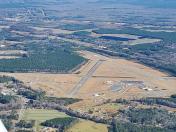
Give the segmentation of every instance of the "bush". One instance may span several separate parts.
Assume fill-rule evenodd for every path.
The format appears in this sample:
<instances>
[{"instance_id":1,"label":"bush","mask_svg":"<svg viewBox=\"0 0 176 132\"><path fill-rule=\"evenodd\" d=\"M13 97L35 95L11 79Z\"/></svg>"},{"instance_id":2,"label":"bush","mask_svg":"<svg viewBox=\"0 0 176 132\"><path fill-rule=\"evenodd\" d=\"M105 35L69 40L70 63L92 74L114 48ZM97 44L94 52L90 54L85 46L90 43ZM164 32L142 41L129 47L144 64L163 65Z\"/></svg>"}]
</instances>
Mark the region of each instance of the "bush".
<instances>
[{"instance_id":1,"label":"bush","mask_svg":"<svg viewBox=\"0 0 176 132\"><path fill-rule=\"evenodd\" d=\"M29 121L27 122L23 120L20 120L16 125L16 127L25 128L32 128L34 126L35 122L36 121Z\"/></svg>"},{"instance_id":2,"label":"bush","mask_svg":"<svg viewBox=\"0 0 176 132\"><path fill-rule=\"evenodd\" d=\"M6 95L0 94L0 103L5 104L7 104L11 102L14 98L14 97L10 95Z\"/></svg>"}]
</instances>

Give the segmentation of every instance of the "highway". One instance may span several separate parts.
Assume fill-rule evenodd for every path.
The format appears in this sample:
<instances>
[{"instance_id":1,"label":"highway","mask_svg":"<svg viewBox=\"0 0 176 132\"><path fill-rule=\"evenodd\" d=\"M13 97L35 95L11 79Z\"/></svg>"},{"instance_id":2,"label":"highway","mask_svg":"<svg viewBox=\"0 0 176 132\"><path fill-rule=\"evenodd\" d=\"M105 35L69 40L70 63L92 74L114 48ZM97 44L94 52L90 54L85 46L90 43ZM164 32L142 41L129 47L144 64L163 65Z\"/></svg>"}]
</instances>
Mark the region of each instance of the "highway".
<instances>
[{"instance_id":1,"label":"highway","mask_svg":"<svg viewBox=\"0 0 176 132\"><path fill-rule=\"evenodd\" d=\"M68 94L69 97L71 97L75 96L85 83L92 77L94 73L101 64L102 64L103 60L98 60L94 66L89 70L87 74L82 77L81 79L73 88Z\"/></svg>"}]
</instances>

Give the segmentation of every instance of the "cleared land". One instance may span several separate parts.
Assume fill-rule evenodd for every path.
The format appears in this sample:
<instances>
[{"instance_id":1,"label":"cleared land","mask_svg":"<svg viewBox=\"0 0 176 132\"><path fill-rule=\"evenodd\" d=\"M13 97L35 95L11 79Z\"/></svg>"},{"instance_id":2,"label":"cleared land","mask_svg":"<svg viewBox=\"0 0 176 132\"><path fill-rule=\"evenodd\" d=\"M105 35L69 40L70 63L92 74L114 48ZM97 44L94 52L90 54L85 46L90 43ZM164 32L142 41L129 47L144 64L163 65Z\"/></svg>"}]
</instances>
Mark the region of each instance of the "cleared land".
<instances>
[{"instance_id":1,"label":"cleared land","mask_svg":"<svg viewBox=\"0 0 176 132\"><path fill-rule=\"evenodd\" d=\"M37 131L41 130L42 129L42 125L41 127L40 123L45 121L48 120L55 118L60 118L67 117L69 116L61 112L59 112L55 110L51 110L37 109L28 109L26 110L25 111L22 119L28 121L34 120L35 122L35 128L33 128ZM82 120L79 121L79 122L75 124L70 128L66 131L69 132L91 132L89 131L94 132L107 132L108 130L107 131L107 126L102 124L95 123L90 121Z\"/></svg>"},{"instance_id":2,"label":"cleared land","mask_svg":"<svg viewBox=\"0 0 176 132\"><path fill-rule=\"evenodd\" d=\"M36 109L28 109L24 111L24 114L22 119L27 121L34 120L35 120L35 130L38 131L43 127L39 125L41 124L40 123L50 119L57 118L62 117L60 118L67 117L69 116L65 114L57 111L56 110L52 110Z\"/></svg>"},{"instance_id":3,"label":"cleared land","mask_svg":"<svg viewBox=\"0 0 176 132\"><path fill-rule=\"evenodd\" d=\"M106 126L106 125L95 123L90 121L82 120L80 121L74 125L69 129L65 132L107 132L108 130Z\"/></svg>"},{"instance_id":4,"label":"cleared land","mask_svg":"<svg viewBox=\"0 0 176 132\"><path fill-rule=\"evenodd\" d=\"M45 91L46 91L49 96L56 96L61 97L66 96L66 95L75 85L79 80L81 78L77 75L71 74L56 74L38 73L1 73L3 74L16 77L18 79L24 81L27 86L30 86L35 89L41 89Z\"/></svg>"},{"instance_id":5,"label":"cleared land","mask_svg":"<svg viewBox=\"0 0 176 132\"><path fill-rule=\"evenodd\" d=\"M160 39L152 39L148 38L144 38L142 39L138 39L125 42L122 44L131 45L144 44L153 44L153 43L161 41Z\"/></svg>"}]
</instances>

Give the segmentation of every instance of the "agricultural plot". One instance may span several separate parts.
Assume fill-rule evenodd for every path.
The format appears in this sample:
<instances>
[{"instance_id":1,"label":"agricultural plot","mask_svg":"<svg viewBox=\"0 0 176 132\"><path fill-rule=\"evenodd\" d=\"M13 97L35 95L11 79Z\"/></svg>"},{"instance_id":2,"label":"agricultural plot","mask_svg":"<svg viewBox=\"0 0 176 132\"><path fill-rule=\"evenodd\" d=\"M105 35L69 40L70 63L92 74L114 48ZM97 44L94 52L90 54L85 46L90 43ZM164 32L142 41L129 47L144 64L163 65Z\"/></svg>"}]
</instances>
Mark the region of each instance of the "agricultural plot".
<instances>
[{"instance_id":1,"label":"agricultural plot","mask_svg":"<svg viewBox=\"0 0 176 132\"><path fill-rule=\"evenodd\" d=\"M27 109L26 111L25 109L22 119L27 121L34 120L35 122L35 129L38 131L43 127L39 124L47 120L49 120L55 118L60 118L69 117L69 116L63 113L59 112L55 110L46 110L42 109L44 110L40 109Z\"/></svg>"},{"instance_id":2,"label":"agricultural plot","mask_svg":"<svg viewBox=\"0 0 176 132\"><path fill-rule=\"evenodd\" d=\"M80 120L80 121L67 130L65 131L68 132L107 132L108 130L106 125L96 123L89 121L84 120Z\"/></svg>"}]
</instances>

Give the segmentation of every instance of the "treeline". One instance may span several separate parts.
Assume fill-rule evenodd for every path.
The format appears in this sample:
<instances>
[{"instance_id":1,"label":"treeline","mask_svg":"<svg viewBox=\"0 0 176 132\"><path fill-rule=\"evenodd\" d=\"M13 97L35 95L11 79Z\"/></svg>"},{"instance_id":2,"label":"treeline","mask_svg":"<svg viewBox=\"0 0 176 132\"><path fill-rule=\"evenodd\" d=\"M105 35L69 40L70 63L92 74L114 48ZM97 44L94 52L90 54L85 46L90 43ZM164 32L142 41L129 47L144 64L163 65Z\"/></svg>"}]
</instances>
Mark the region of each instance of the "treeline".
<instances>
[{"instance_id":1,"label":"treeline","mask_svg":"<svg viewBox=\"0 0 176 132\"><path fill-rule=\"evenodd\" d=\"M111 127L109 127L109 132L176 132L173 130L171 130L163 128L153 127L138 125L136 125L132 123L122 123L118 121L114 121L113 124L113 126Z\"/></svg>"},{"instance_id":2,"label":"treeline","mask_svg":"<svg viewBox=\"0 0 176 132\"><path fill-rule=\"evenodd\" d=\"M81 101L81 99L73 98L65 98L51 97L46 96L43 98L43 102L54 103L58 104L67 105L75 103Z\"/></svg>"},{"instance_id":3,"label":"treeline","mask_svg":"<svg viewBox=\"0 0 176 132\"><path fill-rule=\"evenodd\" d=\"M17 112L14 110L13 109L10 113L4 114L0 114L0 119L6 120L10 120L8 119L13 120L18 120L19 116Z\"/></svg>"},{"instance_id":4,"label":"treeline","mask_svg":"<svg viewBox=\"0 0 176 132\"><path fill-rule=\"evenodd\" d=\"M27 90L22 89L24 90L20 90L19 89L18 94L23 96L29 99L36 100L41 100L39 99L44 98L45 94L45 92L37 91L33 92L35 91Z\"/></svg>"},{"instance_id":5,"label":"treeline","mask_svg":"<svg viewBox=\"0 0 176 132\"><path fill-rule=\"evenodd\" d=\"M20 120L17 124L16 122L16 127L23 128L33 128L34 124L35 126L35 121L30 121Z\"/></svg>"},{"instance_id":6,"label":"treeline","mask_svg":"<svg viewBox=\"0 0 176 132\"><path fill-rule=\"evenodd\" d=\"M12 81L13 82L18 82L18 80L17 80L13 77L11 77L3 75L4 76L0 76L0 83L4 83Z\"/></svg>"},{"instance_id":7,"label":"treeline","mask_svg":"<svg viewBox=\"0 0 176 132\"><path fill-rule=\"evenodd\" d=\"M30 89L19 89L17 93L17 94L22 96L28 99L29 99L29 106L36 106L38 104L42 104L49 103L47 104L57 105L64 106L75 103L80 101L82 99L70 98L66 98L50 97L45 95L47 94L43 91L41 91L33 90L29 88Z\"/></svg>"},{"instance_id":8,"label":"treeline","mask_svg":"<svg viewBox=\"0 0 176 132\"><path fill-rule=\"evenodd\" d=\"M95 28L95 25L93 24L66 24L58 26L58 28L71 31L82 30Z\"/></svg>"},{"instance_id":9,"label":"treeline","mask_svg":"<svg viewBox=\"0 0 176 132\"><path fill-rule=\"evenodd\" d=\"M155 98L149 97L151 98L145 98L137 100L135 100L143 104L151 105L158 104L156 105L161 105L173 108L176 108L176 95L172 95L168 98Z\"/></svg>"},{"instance_id":10,"label":"treeline","mask_svg":"<svg viewBox=\"0 0 176 132\"><path fill-rule=\"evenodd\" d=\"M162 128L170 129L171 130L176 131L176 114L174 113L168 112L168 111L156 108L145 108L147 109L139 108L140 109L135 108L131 108L126 110L121 110L120 112L124 119L128 120L127 121L132 123L135 124L147 126L151 126L155 127L158 126Z\"/></svg>"},{"instance_id":11,"label":"treeline","mask_svg":"<svg viewBox=\"0 0 176 132\"><path fill-rule=\"evenodd\" d=\"M78 121L78 119L70 117L67 117L63 118L57 118L49 120L44 121L46 122L41 123L41 125L48 127L56 128L60 131L64 131L65 129L69 127L74 123L77 121Z\"/></svg>"},{"instance_id":12,"label":"treeline","mask_svg":"<svg viewBox=\"0 0 176 132\"><path fill-rule=\"evenodd\" d=\"M9 114L6 110L6 114L2 114L1 113L0 118L4 124L6 128L6 129L11 130L9 129L13 129L13 122L14 120L18 120L19 116L17 112L14 110L12 110Z\"/></svg>"},{"instance_id":13,"label":"treeline","mask_svg":"<svg viewBox=\"0 0 176 132\"><path fill-rule=\"evenodd\" d=\"M0 103L3 104L7 104L11 102L13 101L11 100L15 100L15 96L9 95L4 95L0 93Z\"/></svg>"}]
</instances>

